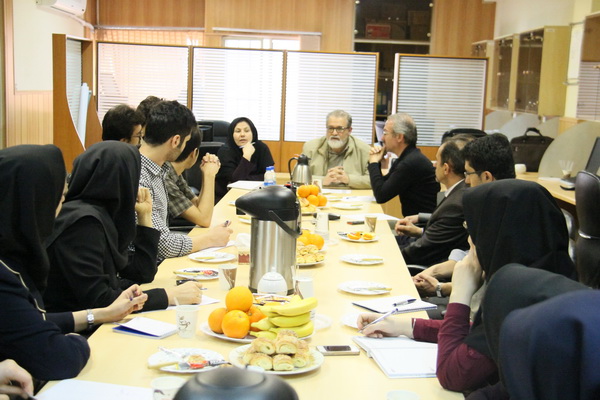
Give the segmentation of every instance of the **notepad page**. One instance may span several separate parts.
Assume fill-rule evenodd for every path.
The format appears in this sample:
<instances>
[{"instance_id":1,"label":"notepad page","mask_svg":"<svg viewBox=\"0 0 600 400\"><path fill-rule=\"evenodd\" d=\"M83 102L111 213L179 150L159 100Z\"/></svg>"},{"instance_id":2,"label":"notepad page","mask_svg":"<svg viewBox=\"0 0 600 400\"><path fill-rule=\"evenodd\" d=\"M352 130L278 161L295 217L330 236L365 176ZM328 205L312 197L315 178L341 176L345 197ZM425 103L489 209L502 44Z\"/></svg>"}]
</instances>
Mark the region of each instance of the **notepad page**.
<instances>
[{"instance_id":1,"label":"notepad page","mask_svg":"<svg viewBox=\"0 0 600 400\"><path fill-rule=\"evenodd\" d=\"M390 311L395 308L399 309L399 313L421 311L431 309L435 309L437 305L418 299L410 304L395 307L393 304L415 298L407 295L400 295L398 296L394 296L354 302L352 304L365 309L382 314Z\"/></svg>"},{"instance_id":2,"label":"notepad page","mask_svg":"<svg viewBox=\"0 0 600 400\"><path fill-rule=\"evenodd\" d=\"M84 398L87 400L107 400L105 399L117 400L152 399L152 389L137 387L95 382L71 379L65 380L59 382L51 388L35 396L39 400L80 400Z\"/></svg>"}]
</instances>

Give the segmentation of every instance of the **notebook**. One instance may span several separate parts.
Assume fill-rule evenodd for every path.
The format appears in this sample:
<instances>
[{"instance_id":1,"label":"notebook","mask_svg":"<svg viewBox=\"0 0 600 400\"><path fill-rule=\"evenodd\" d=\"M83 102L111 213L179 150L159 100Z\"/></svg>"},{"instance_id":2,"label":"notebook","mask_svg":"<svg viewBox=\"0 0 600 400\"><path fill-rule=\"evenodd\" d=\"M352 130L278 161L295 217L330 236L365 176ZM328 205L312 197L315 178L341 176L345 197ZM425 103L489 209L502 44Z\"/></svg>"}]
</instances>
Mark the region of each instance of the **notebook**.
<instances>
[{"instance_id":1,"label":"notebook","mask_svg":"<svg viewBox=\"0 0 600 400\"><path fill-rule=\"evenodd\" d=\"M394 304L411 299L413 299L413 297L406 295L402 295L398 296L395 296L379 298L369 300L353 302L352 304L370 311L383 314L397 308L397 313L403 313L427 310L436 308L436 305L419 299L409 304L398 306L394 306Z\"/></svg>"},{"instance_id":2,"label":"notebook","mask_svg":"<svg viewBox=\"0 0 600 400\"><path fill-rule=\"evenodd\" d=\"M405 337L383 338L372 338L361 336L356 336L352 338L355 343L365 350L368 356L373 358L384 373L390 378L428 378L436 376L437 344L425 342L419 342Z\"/></svg>"},{"instance_id":3,"label":"notebook","mask_svg":"<svg viewBox=\"0 0 600 400\"><path fill-rule=\"evenodd\" d=\"M158 339L161 339L176 333L178 329L176 325L169 323L144 317L135 317L127 322L119 325L113 328L114 332L129 334Z\"/></svg>"}]
</instances>

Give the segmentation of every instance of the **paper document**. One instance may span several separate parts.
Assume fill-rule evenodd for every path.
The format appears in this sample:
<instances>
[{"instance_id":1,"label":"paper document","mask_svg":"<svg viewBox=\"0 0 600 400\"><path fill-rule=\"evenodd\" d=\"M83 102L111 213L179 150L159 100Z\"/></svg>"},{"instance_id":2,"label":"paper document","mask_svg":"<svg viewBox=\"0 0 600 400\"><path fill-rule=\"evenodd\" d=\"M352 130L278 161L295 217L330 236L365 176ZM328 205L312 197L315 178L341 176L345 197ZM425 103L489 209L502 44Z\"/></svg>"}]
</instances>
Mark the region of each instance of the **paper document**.
<instances>
[{"instance_id":1,"label":"paper document","mask_svg":"<svg viewBox=\"0 0 600 400\"><path fill-rule=\"evenodd\" d=\"M391 220L395 221L399 219L399 218L389 215L382 213L370 213L367 215L376 215L378 220ZM366 214L358 214L352 213L354 214L347 214L342 216L342 218L347 219L356 220L360 220L364 219Z\"/></svg>"},{"instance_id":2,"label":"paper document","mask_svg":"<svg viewBox=\"0 0 600 400\"><path fill-rule=\"evenodd\" d=\"M437 305L417 299L412 303L399 306L395 306L394 304L402 302L415 297L405 295L397 296L386 297L369 300L353 302L354 305L377 313L386 313L394 309L398 309L398 313L413 312L431 309L435 309Z\"/></svg>"},{"instance_id":3,"label":"paper document","mask_svg":"<svg viewBox=\"0 0 600 400\"><path fill-rule=\"evenodd\" d=\"M113 331L120 333L132 334L151 338L160 339L171 335L177 332L177 325L145 317L135 317L127 322L119 325L113 328Z\"/></svg>"},{"instance_id":4,"label":"paper document","mask_svg":"<svg viewBox=\"0 0 600 400\"><path fill-rule=\"evenodd\" d=\"M371 338L360 336L354 336L353 341L366 351L368 356L373 358L385 374L391 378L415 378L436 377L437 344L433 343L415 341L406 337L384 338Z\"/></svg>"},{"instance_id":5,"label":"paper document","mask_svg":"<svg viewBox=\"0 0 600 400\"><path fill-rule=\"evenodd\" d=\"M51 388L35 396L39 400L80 400L84 398L87 400L107 400L105 399L117 400L152 399L152 389L148 388L137 387L95 382L71 379L67 379L59 382Z\"/></svg>"},{"instance_id":6,"label":"paper document","mask_svg":"<svg viewBox=\"0 0 600 400\"><path fill-rule=\"evenodd\" d=\"M263 186L264 182L260 181L251 181L241 180L239 181L233 182L227 185L228 188L233 188L245 190L253 190Z\"/></svg>"}]
</instances>

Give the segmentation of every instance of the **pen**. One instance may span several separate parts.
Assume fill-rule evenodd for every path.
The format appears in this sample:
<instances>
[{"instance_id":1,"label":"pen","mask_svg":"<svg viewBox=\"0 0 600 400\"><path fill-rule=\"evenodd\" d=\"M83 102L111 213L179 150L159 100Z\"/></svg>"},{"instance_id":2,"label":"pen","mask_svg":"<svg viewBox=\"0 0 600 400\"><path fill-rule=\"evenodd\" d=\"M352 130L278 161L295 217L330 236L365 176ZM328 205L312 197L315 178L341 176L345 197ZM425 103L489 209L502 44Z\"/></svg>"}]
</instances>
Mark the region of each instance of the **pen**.
<instances>
[{"instance_id":1,"label":"pen","mask_svg":"<svg viewBox=\"0 0 600 400\"><path fill-rule=\"evenodd\" d=\"M228 227L231 223L231 221L230 220L226 220L223 224L223 227Z\"/></svg>"},{"instance_id":2,"label":"pen","mask_svg":"<svg viewBox=\"0 0 600 400\"><path fill-rule=\"evenodd\" d=\"M396 303L393 304L394 307L405 305L411 304L412 303L416 301L416 299L409 299Z\"/></svg>"},{"instance_id":3,"label":"pen","mask_svg":"<svg viewBox=\"0 0 600 400\"><path fill-rule=\"evenodd\" d=\"M381 321L392 315L398 311L397 309L394 309L384 314L378 318L374 320L368 324L364 326L357 332L361 333L365 330L364 329Z\"/></svg>"}]
</instances>

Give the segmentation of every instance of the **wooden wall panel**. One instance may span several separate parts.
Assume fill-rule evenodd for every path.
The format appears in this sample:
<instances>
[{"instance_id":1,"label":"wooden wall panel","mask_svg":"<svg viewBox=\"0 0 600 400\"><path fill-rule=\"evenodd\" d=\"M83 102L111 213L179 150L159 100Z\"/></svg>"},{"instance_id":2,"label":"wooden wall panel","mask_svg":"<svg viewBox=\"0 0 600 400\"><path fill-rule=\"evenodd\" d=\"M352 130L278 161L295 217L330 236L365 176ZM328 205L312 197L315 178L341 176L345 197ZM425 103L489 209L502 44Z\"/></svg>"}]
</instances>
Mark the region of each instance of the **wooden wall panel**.
<instances>
[{"instance_id":1,"label":"wooden wall panel","mask_svg":"<svg viewBox=\"0 0 600 400\"><path fill-rule=\"evenodd\" d=\"M437 55L467 57L471 56L471 43L483 40L492 40L494 35L495 11L495 3L484 3L480 0L436 0L433 12L432 21L430 54Z\"/></svg>"},{"instance_id":2,"label":"wooden wall panel","mask_svg":"<svg viewBox=\"0 0 600 400\"><path fill-rule=\"evenodd\" d=\"M98 15L98 24L106 26L122 26L171 27L203 27L205 18L205 0L99 0Z\"/></svg>"},{"instance_id":3,"label":"wooden wall panel","mask_svg":"<svg viewBox=\"0 0 600 400\"><path fill-rule=\"evenodd\" d=\"M48 144L53 143L52 134L52 91L10 92L7 91L6 126L6 146L12 146L22 144Z\"/></svg>"}]
</instances>

